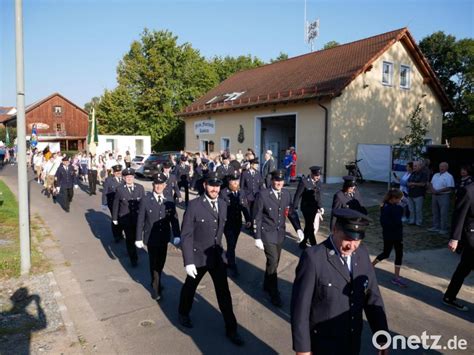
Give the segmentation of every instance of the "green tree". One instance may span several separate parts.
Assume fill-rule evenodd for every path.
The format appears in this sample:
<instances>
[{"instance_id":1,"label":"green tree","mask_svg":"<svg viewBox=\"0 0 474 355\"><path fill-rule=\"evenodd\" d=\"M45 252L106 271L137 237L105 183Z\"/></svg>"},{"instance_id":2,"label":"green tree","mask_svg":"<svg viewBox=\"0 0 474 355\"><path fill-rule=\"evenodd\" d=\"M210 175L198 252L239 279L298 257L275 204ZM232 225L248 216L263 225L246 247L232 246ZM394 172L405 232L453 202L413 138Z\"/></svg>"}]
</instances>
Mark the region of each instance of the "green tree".
<instances>
[{"instance_id":1,"label":"green tree","mask_svg":"<svg viewBox=\"0 0 474 355\"><path fill-rule=\"evenodd\" d=\"M461 135L474 135L474 118L473 109L474 99L473 95L474 71L474 40L469 38L458 40L453 35L446 35L443 31L439 31L429 36L425 37L419 44L420 48L436 74L453 105L453 112L446 113L444 117L443 134L446 138Z\"/></svg>"},{"instance_id":2,"label":"green tree","mask_svg":"<svg viewBox=\"0 0 474 355\"><path fill-rule=\"evenodd\" d=\"M93 108L96 108L97 110L97 107L100 101L100 98L96 96L91 99L91 101L84 104L84 110L88 112Z\"/></svg>"},{"instance_id":3,"label":"green tree","mask_svg":"<svg viewBox=\"0 0 474 355\"><path fill-rule=\"evenodd\" d=\"M333 40L328 42L323 46L323 50L329 49L340 45L340 43L336 41Z\"/></svg>"},{"instance_id":4,"label":"green tree","mask_svg":"<svg viewBox=\"0 0 474 355\"><path fill-rule=\"evenodd\" d=\"M99 129L100 133L119 134L135 134L150 135L155 150L183 148L184 136L184 124L177 115L183 108L217 84L218 79L210 63L195 49L188 43L178 44L178 38L168 31L150 31L145 29L140 38L132 43L130 49L118 64L117 73L118 86L113 91L105 91L96 107Z\"/></svg>"},{"instance_id":5,"label":"green tree","mask_svg":"<svg viewBox=\"0 0 474 355\"><path fill-rule=\"evenodd\" d=\"M270 62L273 63L284 60L287 60L289 57L287 53L281 52L280 53L275 59L271 59Z\"/></svg>"},{"instance_id":6,"label":"green tree","mask_svg":"<svg viewBox=\"0 0 474 355\"><path fill-rule=\"evenodd\" d=\"M224 57L216 56L211 59L210 63L214 71L217 75L219 83L223 81L233 74L240 71L255 68L265 64L263 61L256 57L252 57L251 55L242 56L234 57L228 56Z\"/></svg>"},{"instance_id":7,"label":"green tree","mask_svg":"<svg viewBox=\"0 0 474 355\"><path fill-rule=\"evenodd\" d=\"M404 137L400 138L399 143L400 146L405 145L409 145L412 150L414 158L420 158L422 153L422 149L424 145L424 139L428 131L428 121L422 117L422 112L423 108L419 102L416 107L410 116L408 125L409 133Z\"/></svg>"}]
</instances>

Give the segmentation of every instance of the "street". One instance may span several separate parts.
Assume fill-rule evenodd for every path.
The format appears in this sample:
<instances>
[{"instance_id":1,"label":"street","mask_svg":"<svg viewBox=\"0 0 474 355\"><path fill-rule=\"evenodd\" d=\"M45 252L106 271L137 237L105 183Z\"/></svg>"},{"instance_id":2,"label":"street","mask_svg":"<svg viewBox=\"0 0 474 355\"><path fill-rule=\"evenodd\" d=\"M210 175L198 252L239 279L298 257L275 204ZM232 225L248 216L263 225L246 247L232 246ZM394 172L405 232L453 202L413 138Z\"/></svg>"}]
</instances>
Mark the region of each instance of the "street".
<instances>
[{"instance_id":1,"label":"street","mask_svg":"<svg viewBox=\"0 0 474 355\"><path fill-rule=\"evenodd\" d=\"M139 267L131 268L124 241L116 245L111 237L109 212L101 210L100 194L91 197L82 188L75 191L70 213L65 213L59 206L41 194L41 186L30 180L30 213L39 213L58 242L58 249L49 251L64 259L67 265L53 270L76 331L88 343L86 352L133 354L239 354L292 354L289 310L292 284L300 250L291 236L285 242L278 274L283 307L279 309L274 307L262 289L265 258L263 252L255 248L253 238L242 232L237 247L238 266L241 274L238 279L229 279L234 308L241 334L246 343L242 348L235 347L225 336L223 320L218 308L211 278L206 275L199 286L191 314L194 329L183 329L178 322L178 305L180 289L186 276L180 250L169 245L163 281L164 289L163 298L158 304L152 299L146 250L139 250ZM460 257L444 248L413 253L406 252L403 275L410 283L406 290L390 284L393 267L393 257L377 266L377 275L386 308L391 335L420 336L425 331L430 335L442 335L439 345L444 345L449 337L456 336L467 340L469 352L441 350L437 351L413 350L413 353L471 353L474 345L474 274L467 278L458 298L470 307L470 312L458 312L442 305L441 298ZM16 166L2 169L0 176L16 194ZM367 323L365 323L362 354L376 353L371 346L371 334ZM138 181L149 191L152 185L148 182ZM181 222L183 210L177 210ZM294 235L292 228L287 226L288 233ZM400 349L389 353L402 353Z\"/></svg>"}]
</instances>

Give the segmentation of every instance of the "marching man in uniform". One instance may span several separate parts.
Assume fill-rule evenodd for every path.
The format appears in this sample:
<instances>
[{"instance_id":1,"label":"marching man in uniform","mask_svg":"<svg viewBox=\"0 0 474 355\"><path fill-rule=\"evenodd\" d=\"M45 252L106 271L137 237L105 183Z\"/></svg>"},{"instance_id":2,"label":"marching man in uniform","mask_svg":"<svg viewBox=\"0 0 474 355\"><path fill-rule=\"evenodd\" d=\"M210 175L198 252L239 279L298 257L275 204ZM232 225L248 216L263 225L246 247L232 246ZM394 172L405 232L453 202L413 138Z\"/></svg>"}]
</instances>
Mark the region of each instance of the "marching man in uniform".
<instances>
[{"instance_id":1,"label":"marching man in uniform","mask_svg":"<svg viewBox=\"0 0 474 355\"><path fill-rule=\"evenodd\" d=\"M181 193L179 188L177 179L175 175L171 173L171 163L169 161L162 163L162 167L163 173L167 179L165 189L163 193L168 200L173 201L180 203L181 201Z\"/></svg>"},{"instance_id":2,"label":"marching man in uniform","mask_svg":"<svg viewBox=\"0 0 474 355\"><path fill-rule=\"evenodd\" d=\"M109 210L112 217L113 212L113 204L116 191L118 186L122 185L122 172L121 165L118 164L111 167L113 175L107 177L104 182L102 194L102 210L110 209ZM122 239L122 230L120 225L111 222L112 233L114 239L118 244Z\"/></svg>"},{"instance_id":3,"label":"marching man in uniform","mask_svg":"<svg viewBox=\"0 0 474 355\"><path fill-rule=\"evenodd\" d=\"M363 319L362 312L364 311L373 333L380 331L388 331L386 316L374 269L370 261L367 249L361 243L371 219L360 212L347 208L334 210L333 215L336 220L332 233L322 244L304 250L296 270L296 275L293 287L291 306L291 317L293 348L298 355L322 354L327 355L360 354ZM380 345L386 344L386 339L382 335L375 340Z\"/></svg>"},{"instance_id":4,"label":"marching man in uniform","mask_svg":"<svg viewBox=\"0 0 474 355\"><path fill-rule=\"evenodd\" d=\"M220 191L220 196L227 204L227 220L224 229L224 234L226 238L227 246L226 256L228 263L228 267L232 272L232 276L236 277L240 276L236 264L235 252L237 241L241 231L242 223L242 213L245 219L247 228L251 228L251 217L248 208L248 204L245 197L240 190L240 175L238 171L233 171L232 175L227 175L228 183L228 187Z\"/></svg>"},{"instance_id":5,"label":"marching man in uniform","mask_svg":"<svg viewBox=\"0 0 474 355\"><path fill-rule=\"evenodd\" d=\"M62 159L62 165L58 169L55 176L57 189L56 189L58 194L62 191L63 200L64 206L64 210L69 213L70 211L70 204L72 201L74 194L73 188L78 189L78 179L74 169L70 164L69 158L65 155Z\"/></svg>"},{"instance_id":6,"label":"marching man in uniform","mask_svg":"<svg viewBox=\"0 0 474 355\"><path fill-rule=\"evenodd\" d=\"M119 186L118 185L114 198L112 217L113 223L120 226L124 230L126 238L126 243L127 251L133 267L137 267L138 259L135 243L136 239L136 230L139 206L141 200L145 196L145 191L142 185L134 183L134 177L135 171L131 168L127 168L122 171L122 175L126 183Z\"/></svg>"},{"instance_id":7,"label":"marching man in uniform","mask_svg":"<svg viewBox=\"0 0 474 355\"><path fill-rule=\"evenodd\" d=\"M164 192L166 185L167 178L164 174L160 173L154 177L153 184L153 192L147 194L145 198L141 200L139 209L135 244L138 248L142 248L146 245L149 258L151 280L151 284L154 292L153 297L156 301L160 301L162 288L161 281L161 274L165 264L167 253L168 243L170 242L171 230L173 233L173 244L177 246L180 242L180 233L179 224L176 212L176 207L174 201L165 197Z\"/></svg>"},{"instance_id":8,"label":"marching man in uniform","mask_svg":"<svg viewBox=\"0 0 474 355\"><path fill-rule=\"evenodd\" d=\"M318 211L323 212L321 200L321 183L320 179L321 171L321 166L310 166L311 175L302 178L299 183L293 201L293 207L296 212L301 200L301 210L305 219L304 238L300 245L300 249L306 249L308 239L313 247L316 243L314 224L314 220Z\"/></svg>"},{"instance_id":9,"label":"marching man in uniform","mask_svg":"<svg viewBox=\"0 0 474 355\"><path fill-rule=\"evenodd\" d=\"M226 334L232 343L241 346L244 342L237 331L237 322L233 310L231 295L229 290L226 267L222 245L222 237L227 214L227 204L219 196L220 188L222 181L216 177L215 172L210 172L204 184L205 194L191 201L184 215L182 225L182 250L187 277L181 291L179 307L179 321L182 326L189 328L193 327L189 314L191 310L196 289L204 275L209 272L213 281L219 306L225 322Z\"/></svg>"},{"instance_id":10,"label":"marching man in uniform","mask_svg":"<svg viewBox=\"0 0 474 355\"><path fill-rule=\"evenodd\" d=\"M282 307L282 303L278 289L278 281L277 270L280 258L282 246L286 233L286 218L287 216L297 232L297 239L299 243L303 240L304 235L297 215L290 213L291 201L291 197L289 191L283 188L285 176L284 170L275 170L272 174L272 184L270 188L261 191L256 197L254 218L255 224L255 246L264 251L267 260L264 281L264 291L268 292L270 296L272 304L278 307Z\"/></svg>"}]
</instances>

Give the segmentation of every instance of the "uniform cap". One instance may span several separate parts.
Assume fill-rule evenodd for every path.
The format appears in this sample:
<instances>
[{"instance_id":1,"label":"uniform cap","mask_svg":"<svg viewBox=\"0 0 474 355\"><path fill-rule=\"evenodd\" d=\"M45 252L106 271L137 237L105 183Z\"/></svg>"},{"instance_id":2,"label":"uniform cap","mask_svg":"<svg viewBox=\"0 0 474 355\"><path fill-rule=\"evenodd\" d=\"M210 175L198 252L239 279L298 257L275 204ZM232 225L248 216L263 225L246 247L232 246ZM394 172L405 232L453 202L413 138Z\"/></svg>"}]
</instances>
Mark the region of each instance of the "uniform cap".
<instances>
[{"instance_id":1,"label":"uniform cap","mask_svg":"<svg viewBox=\"0 0 474 355\"><path fill-rule=\"evenodd\" d=\"M276 170L271 173L272 179L272 180L281 181L285 179L285 171L281 169L277 169L279 170Z\"/></svg>"},{"instance_id":2,"label":"uniform cap","mask_svg":"<svg viewBox=\"0 0 474 355\"><path fill-rule=\"evenodd\" d=\"M312 174L318 176L322 173L321 172L322 168L319 166L312 166L309 168Z\"/></svg>"},{"instance_id":3,"label":"uniform cap","mask_svg":"<svg viewBox=\"0 0 474 355\"><path fill-rule=\"evenodd\" d=\"M135 175L135 170L131 168L127 168L122 171L122 176Z\"/></svg>"},{"instance_id":4,"label":"uniform cap","mask_svg":"<svg viewBox=\"0 0 474 355\"><path fill-rule=\"evenodd\" d=\"M69 157L68 156L64 156L62 159L62 161L69 161Z\"/></svg>"},{"instance_id":5,"label":"uniform cap","mask_svg":"<svg viewBox=\"0 0 474 355\"><path fill-rule=\"evenodd\" d=\"M239 180L240 178L240 176L239 171L235 170L234 171L227 176L227 177L229 181L232 180Z\"/></svg>"},{"instance_id":6,"label":"uniform cap","mask_svg":"<svg viewBox=\"0 0 474 355\"><path fill-rule=\"evenodd\" d=\"M344 183L344 187L345 186L349 187L356 186L356 177L347 175L349 176L343 176Z\"/></svg>"},{"instance_id":7,"label":"uniform cap","mask_svg":"<svg viewBox=\"0 0 474 355\"><path fill-rule=\"evenodd\" d=\"M167 177L162 173L159 173L155 175L153 179L153 184L162 184L166 182L167 181Z\"/></svg>"},{"instance_id":8,"label":"uniform cap","mask_svg":"<svg viewBox=\"0 0 474 355\"><path fill-rule=\"evenodd\" d=\"M122 170L122 166L119 164L112 166L112 168L113 172L117 172Z\"/></svg>"},{"instance_id":9,"label":"uniform cap","mask_svg":"<svg viewBox=\"0 0 474 355\"><path fill-rule=\"evenodd\" d=\"M249 160L250 164L258 164L259 163L258 158L254 158L254 159Z\"/></svg>"},{"instance_id":10,"label":"uniform cap","mask_svg":"<svg viewBox=\"0 0 474 355\"><path fill-rule=\"evenodd\" d=\"M222 180L218 178L215 172L211 171L207 174L205 182L209 185L212 186L221 186L222 184Z\"/></svg>"},{"instance_id":11,"label":"uniform cap","mask_svg":"<svg viewBox=\"0 0 474 355\"><path fill-rule=\"evenodd\" d=\"M355 210L348 208L339 208L332 211L334 217L336 217L336 225L340 226L344 232L346 236L353 240L360 240L364 239L365 235L365 231L372 221L371 219L364 214Z\"/></svg>"},{"instance_id":12,"label":"uniform cap","mask_svg":"<svg viewBox=\"0 0 474 355\"><path fill-rule=\"evenodd\" d=\"M180 160L182 161L186 161L187 159L188 158L184 155L181 155Z\"/></svg>"}]
</instances>

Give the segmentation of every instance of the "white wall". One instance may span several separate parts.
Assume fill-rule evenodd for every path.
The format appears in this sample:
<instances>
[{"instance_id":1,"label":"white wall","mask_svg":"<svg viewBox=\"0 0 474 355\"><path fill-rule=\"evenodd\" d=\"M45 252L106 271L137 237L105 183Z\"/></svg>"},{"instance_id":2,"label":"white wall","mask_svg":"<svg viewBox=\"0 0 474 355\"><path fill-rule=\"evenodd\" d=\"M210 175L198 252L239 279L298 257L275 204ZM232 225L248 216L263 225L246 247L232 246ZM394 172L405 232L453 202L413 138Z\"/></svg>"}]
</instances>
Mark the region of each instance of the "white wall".
<instances>
[{"instance_id":1,"label":"white wall","mask_svg":"<svg viewBox=\"0 0 474 355\"><path fill-rule=\"evenodd\" d=\"M98 135L99 141L97 148L97 153L101 154L106 151L111 150L111 144L107 142L110 140L113 141L113 153L120 154L124 156L126 151L129 151L132 156L133 157L138 154L137 151L136 140L142 140L143 144L142 154L151 154L151 136L133 136L111 135Z\"/></svg>"}]
</instances>

